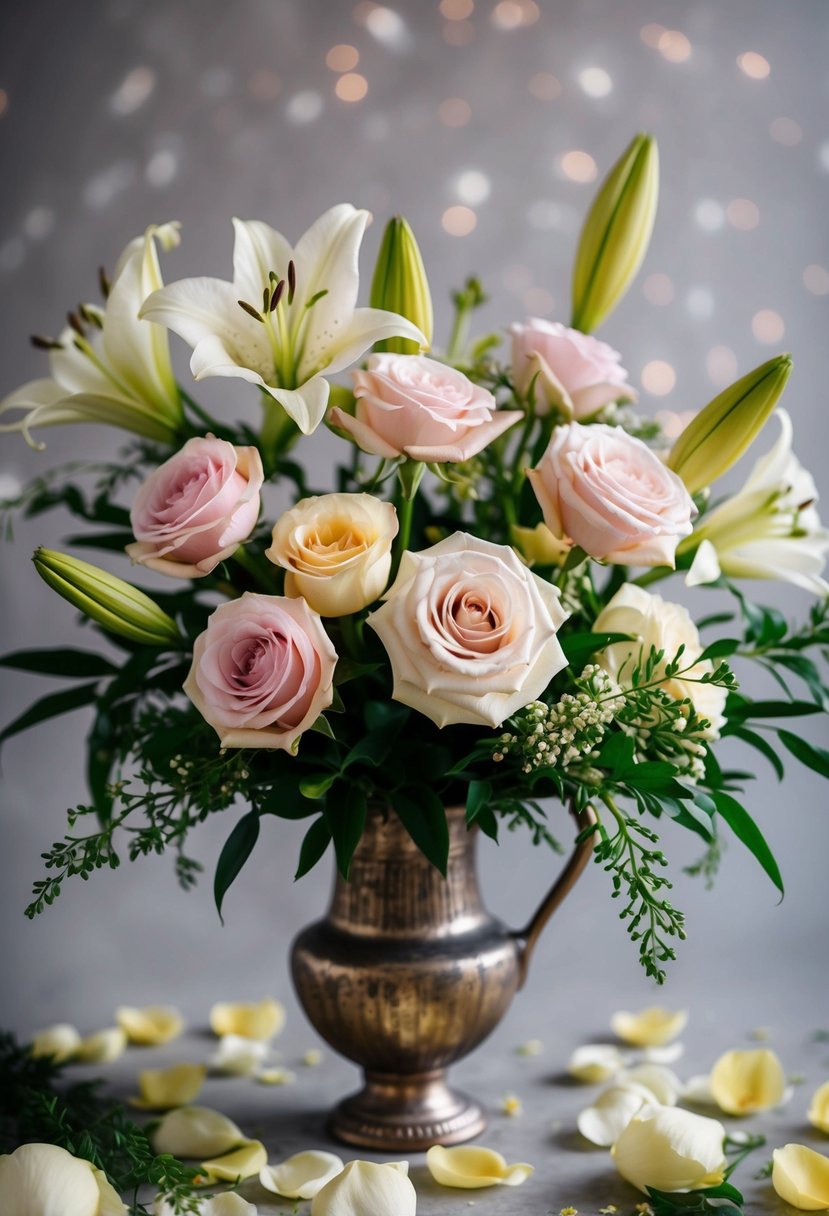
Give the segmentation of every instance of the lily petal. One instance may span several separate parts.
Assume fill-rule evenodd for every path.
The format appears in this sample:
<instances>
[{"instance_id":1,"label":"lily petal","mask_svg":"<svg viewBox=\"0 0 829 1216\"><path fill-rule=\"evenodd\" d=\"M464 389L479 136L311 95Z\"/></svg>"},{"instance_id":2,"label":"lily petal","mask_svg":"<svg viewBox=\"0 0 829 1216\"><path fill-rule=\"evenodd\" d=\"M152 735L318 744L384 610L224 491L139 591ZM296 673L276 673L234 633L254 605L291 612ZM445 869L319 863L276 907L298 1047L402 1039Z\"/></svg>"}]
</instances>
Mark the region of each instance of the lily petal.
<instances>
[{"instance_id":1,"label":"lily petal","mask_svg":"<svg viewBox=\"0 0 829 1216\"><path fill-rule=\"evenodd\" d=\"M344 1168L344 1161L335 1154L323 1151L307 1150L293 1155L275 1166L267 1165L260 1170L260 1183L267 1190L288 1198L310 1199Z\"/></svg>"},{"instance_id":2,"label":"lily petal","mask_svg":"<svg viewBox=\"0 0 829 1216\"><path fill-rule=\"evenodd\" d=\"M236 1034L226 1034L220 1039L217 1051L210 1057L209 1064L212 1071L232 1075L251 1075L260 1067L268 1052L268 1044Z\"/></svg>"},{"instance_id":3,"label":"lily petal","mask_svg":"<svg viewBox=\"0 0 829 1216\"><path fill-rule=\"evenodd\" d=\"M125 1030L121 1027L111 1027L93 1033L82 1040L77 1051L77 1060L84 1063L109 1063L114 1061L122 1055L126 1047L127 1037Z\"/></svg>"},{"instance_id":4,"label":"lily petal","mask_svg":"<svg viewBox=\"0 0 829 1216\"><path fill-rule=\"evenodd\" d=\"M633 1081L610 1086L599 1094L592 1106L581 1111L577 1118L577 1125L580 1133L593 1144L603 1147L610 1147L615 1143L631 1119L645 1106L653 1103L654 1096L651 1090Z\"/></svg>"},{"instance_id":5,"label":"lily petal","mask_svg":"<svg viewBox=\"0 0 829 1216\"><path fill-rule=\"evenodd\" d=\"M30 1048L30 1055L37 1058L42 1057L51 1057L58 1063L67 1061L76 1055L81 1045L81 1036L74 1026L64 1023L60 1023L41 1030L33 1038Z\"/></svg>"},{"instance_id":6,"label":"lily petal","mask_svg":"<svg viewBox=\"0 0 829 1216\"><path fill-rule=\"evenodd\" d=\"M622 1011L615 1013L611 1019L611 1026L615 1034L625 1042L637 1046L658 1046L668 1043L681 1033L688 1021L688 1014L687 1010L671 1011L659 1006L651 1006L638 1013Z\"/></svg>"},{"instance_id":7,"label":"lily petal","mask_svg":"<svg viewBox=\"0 0 829 1216\"><path fill-rule=\"evenodd\" d=\"M426 1152L426 1164L435 1181L444 1186L465 1189L477 1189L498 1185L517 1186L524 1182L534 1171L534 1167L525 1163L508 1164L501 1154L481 1146L462 1145L454 1147L433 1146Z\"/></svg>"},{"instance_id":8,"label":"lily petal","mask_svg":"<svg viewBox=\"0 0 829 1216\"><path fill-rule=\"evenodd\" d=\"M311 1216L416 1216L416 1192L407 1175L408 1162L380 1164L358 1160L350 1162L312 1198Z\"/></svg>"},{"instance_id":9,"label":"lily petal","mask_svg":"<svg viewBox=\"0 0 829 1216\"><path fill-rule=\"evenodd\" d=\"M231 1152L203 1162L201 1167L210 1182L234 1182L258 1175L267 1162L267 1153L263 1144L257 1140L245 1140L241 1145Z\"/></svg>"},{"instance_id":10,"label":"lily petal","mask_svg":"<svg viewBox=\"0 0 829 1216\"><path fill-rule=\"evenodd\" d=\"M307 352L300 366L300 373L310 374L315 370L323 370L327 376L343 370L356 360L376 342L392 337L402 336L424 347L428 345L425 337L418 327L400 315L380 309L364 307L355 309L350 323L342 334L338 334L334 342L329 346L323 366L315 364Z\"/></svg>"},{"instance_id":11,"label":"lily petal","mask_svg":"<svg viewBox=\"0 0 829 1216\"><path fill-rule=\"evenodd\" d=\"M721 575L721 568L716 548L711 541L706 539L701 542L694 556L691 566L686 575L685 582L688 587L709 584L716 581Z\"/></svg>"},{"instance_id":12,"label":"lily petal","mask_svg":"<svg viewBox=\"0 0 829 1216\"><path fill-rule=\"evenodd\" d=\"M138 1078L139 1097L130 1099L131 1105L144 1109L167 1110L191 1103L200 1090L207 1073L207 1066L188 1063L181 1063L164 1069L140 1071Z\"/></svg>"},{"instance_id":13,"label":"lily petal","mask_svg":"<svg viewBox=\"0 0 829 1216\"><path fill-rule=\"evenodd\" d=\"M233 284L236 295L258 304L271 271L281 278L287 278L288 266L294 251L284 236L262 221L246 221L234 217Z\"/></svg>"},{"instance_id":14,"label":"lily petal","mask_svg":"<svg viewBox=\"0 0 829 1216\"><path fill-rule=\"evenodd\" d=\"M125 1031L130 1043L138 1045L161 1045L171 1041L183 1032L184 1022L178 1010L171 1006L149 1006L147 1007L119 1007L116 1011L116 1021Z\"/></svg>"},{"instance_id":15,"label":"lily petal","mask_svg":"<svg viewBox=\"0 0 829 1216\"><path fill-rule=\"evenodd\" d=\"M234 1122L219 1112L208 1108L196 1106L186 1106L170 1111L161 1119L151 1136L153 1147L157 1154L169 1153L177 1157L196 1159L221 1156L245 1140L244 1134Z\"/></svg>"},{"instance_id":16,"label":"lily petal","mask_svg":"<svg viewBox=\"0 0 829 1216\"><path fill-rule=\"evenodd\" d=\"M567 1070L570 1075L583 1083L594 1084L609 1080L621 1070L624 1064L623 1056L616 1046L608 1044L586 1044L575 1049L570 1059Z\"/></svg>"},{"instance_id":17,"label":"lily petal","mask_svg":"<svg viewBox=\"0 0 829 1216\"><path fill-rule=\"evenodd\" d=\"M829 1080L817 1089L812 1098L808 1112L808 1118L810 1123L819 1130L829 1134Z\"/></svg>"},{"instance_id":18,"label":"lily petal","mask_svg":"<svg viewBox=\"0 0 829 1216\"><path fill-rule=\"evenodd\" d=\"M214 1004L210 1012L210 1027L216 1035L221 1036L233 1034L260 1041L267 1041L279 1034L284 1026L286 1015L284 1005L272 997L265 997L261 1001L253 1003L237 1002L222 1002Z\"/></svg>"},{"instance_id":19,"label":"lily petal","mask_svg":"<svg viewBox=\"0 0 829 1216\"><path fill-rule=\"evenodd\" d=\"M725 1112L734 1115L742 1115L773 1108L783 1100L786 1088L785 1075L781 1062L772 1050L765 1048L726 1052L716 1061L710 1076L711 1090L718 1105Z\"/></svg>"},{"instance_id":20,"label":"lily petal","mask_svg":"<svg viewBox=\"0 0 829 1216\"><path fill-rule=\"evenodd\" d=\"M51 1144L31 1143L19 1147L11 1154L0 1157L0 1194L3 1216L33 1216L36 1212L48 1216L98 1216L100 1192L90 1163L74 1157L64 1149Z\"/></svg>"},{"instance_id":21,"label":"lily petal","mask_svg":"<svg viewBox=\"0 0 829 1216\"><path fill-rule=\"evenodd\" d=\"M791 1143L773 1151L772 1183L777 1194L793 1207L806 1211L829 1210L829 1158L803 1145Z\"/></svg>"},{"instance_id":22,"label":"lily petal","mask_svg":"<svg viewBox=\"0 0 829 1216\"><path fill-rule=\"evenodd\" d=\"M282 405L286 412L296 423L303 434L309 434L313 432L325 416L330 387L327 381L322 376L318 375L308 380L296 390L286 389L265 384L261 387Z\"/></svg>"}]
</instances>

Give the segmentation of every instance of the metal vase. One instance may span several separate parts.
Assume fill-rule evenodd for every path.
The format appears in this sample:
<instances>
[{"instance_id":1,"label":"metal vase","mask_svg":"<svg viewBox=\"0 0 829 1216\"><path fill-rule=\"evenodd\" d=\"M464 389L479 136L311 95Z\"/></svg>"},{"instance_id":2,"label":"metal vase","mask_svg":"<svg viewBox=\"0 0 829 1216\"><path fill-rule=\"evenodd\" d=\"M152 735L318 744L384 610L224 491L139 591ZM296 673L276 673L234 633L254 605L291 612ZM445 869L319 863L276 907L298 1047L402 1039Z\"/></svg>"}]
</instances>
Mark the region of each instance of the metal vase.
<instances>
[{"instance_id":1,"label":"metal vase","mask_svg":"<svg viewBox=\"0 0 829 1216\"><path fill-rule=\"evenodd\" d=\"M525 930L512 931L483 908L475 865L477 829L467 830L463 807L447 810L450 840L447 874L445 879L420 852L392 808L373 809L352 863L348 882L337 875L329 914L300 933L292 947L292 974L298 997L311 1023L333 1048L364 1068L365 1086L339 1104L330 1118L331 1133L346 1143L392 1152L463 1142L476 1136L486 1124L476 1101L446 1085L446 1067L475 1048L496 1027L524 980L532 949L545 924L583 871L593 846L589 836L580 840L564 869ZM578 822L581 829L596 821L590 810Z\"/></svg>"}]
</instances>

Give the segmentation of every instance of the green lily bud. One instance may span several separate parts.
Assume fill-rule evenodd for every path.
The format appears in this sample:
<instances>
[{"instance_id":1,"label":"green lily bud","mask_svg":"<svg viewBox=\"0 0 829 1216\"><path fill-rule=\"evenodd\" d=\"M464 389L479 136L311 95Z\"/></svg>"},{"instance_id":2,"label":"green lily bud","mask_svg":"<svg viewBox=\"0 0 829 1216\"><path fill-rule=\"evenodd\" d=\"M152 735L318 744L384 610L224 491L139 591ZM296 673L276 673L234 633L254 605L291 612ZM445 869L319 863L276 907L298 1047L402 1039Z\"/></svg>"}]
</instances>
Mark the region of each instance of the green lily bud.
<instances>
[{"instance_id":1,"label":"green lily bud","mask_svg":"<svg viewBox=\"0 0 829 1216\"><path fill-rule=\"evenodd\" d=\"M401 315L418 327L431 345L433 329L433 309L428 281L420 252L412 230L405 218L397 216L391 219L386 227L373 276L370 297L371 307L390 311ZM393 337L377 343L374 350L402 354L418 354L421 348L412 340L400 337Z\"/></svg>"},{"instance_id":2,"label":"green lily bud","mask_svg":"<svg viewBox=\"0 0 829 1216\"><path fill-rule=\"evenodd\" d=\"M158 646L178 643L182 639L177 625L151 598L124 581L91 564L62 553L40 547L34 552L33 561L36 569L46 583L77 608L106 629L132 641Z\"/></svg>"},{"instance_id":3,"label":"green lily bud","mask_svg":"<svg viewBox=\"0 0 829 1216\"><path fill-rule=\"evenodd\" d=\"M692 494L714 482L736 463L758 434L773 411L784 389L792 368L791 354L782 354L768 361L747 374L723 391L696 415L675 441L667 460L668 467L678 474Z\"/></svg>"},{"instance_id":4,"label":"green lily bud","mask_svg":"<svg viewBox=\"0 0 829 1216\"><path fill-rule=\"evenodd\" d=\"M654 223L658 194L658 149L653 137L639 133L611 170L601 187L583 226L575 261L572 280L572 326L586 333L593 332L610 313L628 289L646 253Z\"/></svg>"}]
</instances>

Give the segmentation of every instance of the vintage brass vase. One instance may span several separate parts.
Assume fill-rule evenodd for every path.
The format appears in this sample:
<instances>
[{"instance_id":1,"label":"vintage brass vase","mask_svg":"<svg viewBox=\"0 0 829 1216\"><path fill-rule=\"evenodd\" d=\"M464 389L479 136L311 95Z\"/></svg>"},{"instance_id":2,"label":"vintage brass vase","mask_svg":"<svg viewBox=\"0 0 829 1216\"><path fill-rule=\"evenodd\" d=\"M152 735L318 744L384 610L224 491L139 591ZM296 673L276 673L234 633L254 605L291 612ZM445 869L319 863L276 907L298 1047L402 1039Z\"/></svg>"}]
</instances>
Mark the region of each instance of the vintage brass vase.
<instances>
[{"instance_id":1,"label":"vintage brass vase","mask_svg":"<svg viewBox=\"0 0 829 1216\"><path fill-rule=\"evenodd\" d=\"M417 848L392 808L374 809L354 856L348 882L337 876L327 917L303 930L292 945L292 971L296 991L310 1021L333 1048L364 1068L365 1085L334 1110L329 1129L346 1143L394 1152L462 1142L476 1136L486 1124L476 1101L446 1085L445 1068L477 1046L497 1025L523 981L538 936L585 866L593 846L590 838L580 842L525 930L511 931L483 907L475 867L477 829L467 830L463 807L447 810L451 846L445 880Z\"/></svg>"}]
</instances>

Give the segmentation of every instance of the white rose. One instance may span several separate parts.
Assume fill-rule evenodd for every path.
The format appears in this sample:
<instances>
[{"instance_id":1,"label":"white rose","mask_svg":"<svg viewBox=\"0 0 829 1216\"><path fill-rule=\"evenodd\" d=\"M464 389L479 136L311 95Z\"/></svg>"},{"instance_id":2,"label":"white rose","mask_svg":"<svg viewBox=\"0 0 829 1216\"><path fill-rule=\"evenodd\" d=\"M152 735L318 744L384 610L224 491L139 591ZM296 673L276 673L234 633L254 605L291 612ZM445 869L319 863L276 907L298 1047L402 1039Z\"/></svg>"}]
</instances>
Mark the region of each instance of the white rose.
<instances>
[{"instance_id":1,"label":"white rose","mask_svg":"<svg viewBox=\"0 0 829 1216\"><path fill-rule=\"evenodd\" d=\"M717 738L725 720L724 711L727 694L725 689L711 683L694 682L715 668L709 660L695 664L694 660L703 650L698 631L687 610L682 606L662 599L633 584L624 584L598 616L593 627L595 632L631 634L635 642L616 642L597 654L597 662L624 688L629 686L633 670L641 660L647 660L652 648L664 652L664 660L655 668L654 679L663 674L660 686L671 696L679 700L690 699L696 713L710 722L704 737ZM681 645L685 647L681 659L682 676L664 677L665 664L673 661Z\"/></svg>"},{"instance_id":2,"label":"white rose","mask_svg":"<svg viewBox=\"0 0 829 1216\"><path fill-rule=\"evenodd\" d=\"M290 597L303 597L313 610L325 617L338 617L359 611L380 597L387 584L391 562L391 544L399 529L394 506L367 494L332 493L302 500L280 517L274 527L272 545L265 553L273 563L286 569L285 592Z\"/></svg>"},{"instance_id":3,"label":"white rose","mask_svg":"<svg viewBox=\"0 0 829 1216\"><path fill-rule=\"evenodd\" d=\"M722 1181L726 1164L723 1151L725 1128L716 1120L674 1107L651 1106L642 1110L629 1121L611 1150L618 1170L625 1179L643 1191L648 1187L669 1191L683 1191L716 1184Z\"/></svg>"},{"instance_id":4,"label":"white rose","mask_svg":"<svg viewBox=\"0 0 829 1216\"><path fill-rule=\"evenodd\" d=\"M393 698L420 711L439 725L471 723L495 726L541 695L555 674L567 664L556 634L567 615L560 605L558 591L526 568L512 549L458 532L429 549L418 553L405 552L397 578L385 597L385 603L367 619L388 652L394 677Z\"/></svg>"}]
</instances>

